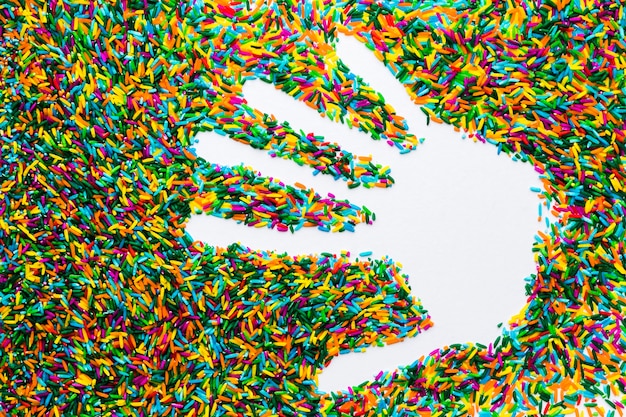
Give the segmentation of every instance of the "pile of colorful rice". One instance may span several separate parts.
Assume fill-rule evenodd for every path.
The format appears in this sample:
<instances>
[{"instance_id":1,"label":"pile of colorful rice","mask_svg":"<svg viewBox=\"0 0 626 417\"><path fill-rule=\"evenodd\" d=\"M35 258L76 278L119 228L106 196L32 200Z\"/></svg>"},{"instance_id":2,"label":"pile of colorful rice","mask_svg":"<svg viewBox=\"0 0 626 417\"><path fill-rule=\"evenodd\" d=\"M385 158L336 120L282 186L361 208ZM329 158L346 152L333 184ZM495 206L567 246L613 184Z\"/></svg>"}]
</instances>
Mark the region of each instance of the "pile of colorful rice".
<instances>
[{"instance_id":1,"label":"pile of colorful rice","mask_svg":"<svg viewBox=\"0 0 626 417\"><path fill-rule=\"evenodd\" d=\"M394 2L238 2L126 0L114 1L6 0L0 8L0 415L16 416L284 416L545 415L623 413L626 378L624 199L626 115L626 18L623 3L605 0ZM194 242L184 228L193 210L284 232L310 226L329 231L348 231L375 218L366 208L319 194L301 184L284 184L248 168L218 166L195 156L190 147L197 132L210 129L345 182L348 187L387 187L393 184L389 169L311 133L300 132L245 104L242 83L259 77L336 121L351 125L408 153L419 143L388 104L338 59L333 46L339 32L358 37L388 66L432 120L450 123L532 165L543 175L544 193L561 219L548 235L537 236L537 274L527 281L528 304L503 335L490 346L459 345L441 349L407 367L341 393L324 394L316 390L315 375L338 353L410 337L432 326L428 314L409 293L405 277L392 260L350 261L345 255L289 256L241 247L215 248Z\"/></svg>"}]
</instances>

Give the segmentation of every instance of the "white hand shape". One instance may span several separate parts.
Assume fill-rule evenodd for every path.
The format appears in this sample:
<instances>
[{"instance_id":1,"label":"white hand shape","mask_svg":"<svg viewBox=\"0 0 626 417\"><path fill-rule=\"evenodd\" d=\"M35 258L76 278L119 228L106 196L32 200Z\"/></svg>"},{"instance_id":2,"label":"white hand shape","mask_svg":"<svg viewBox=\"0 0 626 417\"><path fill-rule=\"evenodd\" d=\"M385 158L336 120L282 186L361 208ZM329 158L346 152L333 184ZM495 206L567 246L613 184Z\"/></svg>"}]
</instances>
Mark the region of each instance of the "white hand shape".
<instances>
[{"instance_id":1,"label":"white hand shape","mask_svg":"<svg viewBox=\"0 0 626 417\"><path fill-rule=\"evenodd\" d=\"M455 343L492 343L501 332L498 325L507 322L525 306L524 278L536 271L531 249L536 230L546 227L537 220L538 199L530 187L540 187L539 179L531 165L512 161L507 155L497 155L495 147L465 139L449 126L428 124L402 87L375 57L356 40L342 37L338 50L340 58L386 98L408 122L413 134L426 139L415 151L403 156L383 142L374 142L364 134L322 118L318 113L262 81L248 82L244 87L245 98L251 106L275 115L278 120L287 120L294 128L324 136L361 155L373 154L375 160L391 167L396 183L389 189L347 189L344 183L323 175L313 177L310 170L215 134L203 133L195 151L212 162L227 165L245 164L287 183L299 182L313 187L318 193L328 192L376 212L374 225L358 225L355 232L324 233L312 228L304 228L293 234L264 228L256 229L204 215L194 215L187 227L193 237L213 245L224 246L237 241L256 249L272 249L292 254L349 251L353 258L371 250L373 258L387 256L402 264L404 273L409 275L412 294L420 299L436 325L416 337L391 346L369 348L363 353L353 353L337 357L319 376L319 390L324 391L342 389L371 378L382 370L388 371L411 363L434 350Z\"/></svg>"}]
</instances>

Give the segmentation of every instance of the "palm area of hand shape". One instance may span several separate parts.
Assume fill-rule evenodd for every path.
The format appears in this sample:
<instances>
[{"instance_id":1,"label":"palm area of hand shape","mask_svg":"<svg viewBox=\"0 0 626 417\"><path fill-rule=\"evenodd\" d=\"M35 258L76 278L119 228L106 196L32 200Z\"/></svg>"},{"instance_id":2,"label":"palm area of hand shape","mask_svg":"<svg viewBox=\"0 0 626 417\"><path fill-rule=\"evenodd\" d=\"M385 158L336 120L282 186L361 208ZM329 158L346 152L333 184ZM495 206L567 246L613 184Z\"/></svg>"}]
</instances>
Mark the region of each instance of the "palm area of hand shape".
<instances>
[{"instance_id":1,"label":"palm area of hand shape","mask_svg":"<svg viewBox=\"0 0 626 417\"><path fill-rule=\"evenodd\" d=\"M248 105L273 113L278 119L287 120L293 128L311 131L328 139L343 139L340 144L361 150L360 154L374 153L373 160L389 160L396 183L391 188L371 190L363 189L350 190L327 178L305 176L303 172L253 151L205 142L207 159L232 163L243 162L268 175L290 182L314 183L317 191L332 191L332 195L349 198L351 202L367 207L378 214L373 226L361 225L352 233L320 235L312 230L279 236L253 230L215 231L209 236L222 235L222 241L206 240L212 244L228 244L234 233L239 233L237 238L250 247L286 251L293 255L348 251L354 254L372 251L375 257L388 256L404 265L415 297L422 300L437 326L414 340L382 350L369 349L367 357L346 358L352 362L351 371L337 358L321 376L320 388L328 391L359 383L381 371L408 364L436 349L454 343L480 342L488 345L499 333L497 326L519 311L525 302L522 278L530 273L534 265L529 247L538 224L534 216L535 209L528 187L535 179L530 168L487 152L482 146L462 140L452 129L427 127L420 118L410 117L411 127L420 124L427 140L415 154L399 155L397 151L381 143L370 142L365 135L317 117L314 112L268 85L258 81L245 84L244 93ZM372 56L369 62L355 63L361 71L370 72L369 76L388 97L392 96L406 113L414 109L400 85ZM362 57L368 52L358 42L343 37L337 49L341 56Z\"/></svg>"}]
</instances>

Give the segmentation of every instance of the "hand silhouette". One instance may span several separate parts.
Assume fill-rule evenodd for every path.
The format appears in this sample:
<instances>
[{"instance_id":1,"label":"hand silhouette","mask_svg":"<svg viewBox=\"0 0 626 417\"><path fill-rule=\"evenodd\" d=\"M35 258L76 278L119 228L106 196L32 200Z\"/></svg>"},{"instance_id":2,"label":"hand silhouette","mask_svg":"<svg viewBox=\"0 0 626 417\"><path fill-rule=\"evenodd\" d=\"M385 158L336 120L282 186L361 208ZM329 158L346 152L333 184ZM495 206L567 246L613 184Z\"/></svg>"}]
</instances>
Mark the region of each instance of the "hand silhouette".
<instances>
[{"instance_id":1,"label":"hand silhouette","mask_svg":"<svg viewBox=\"0 0 626 417\"><path fill-rule=\"evenodd\" d=\"M426 141L413 153L402 155L384 144L369 141L366 135L319 117L316 112L262 81L246 82L243 91L248 107L265 111L292 128L329 140L337 140L343 148L359 150L358 154L367 155L378 161L388 161L395 181L393 187L382 189L350 189L328 178L313 177L303 169L295 169L292 163L276 160L259 151L241 146L209 134L201 135L196 150L200 156L223 165L236 165L242 162L267 175L289 183L315 184L314 189L327 191L333 196L348 196L350 201L373 211L377 215L374 224L358 226L354 233L323 234L315 230L300 230L293 234L278 234L267 229L240 227L202 215L193 216L187 228L194 237L212 244L227 246L234 240L251 247L283 251L293 255L348 251L352 254L366 253L365 257L388 256L405 267L414 298L422 300L437 326L414 338L383 348L370 348L363 354L342 355L320 374L319 390L330 391L355 385L383 371L410 364L434 350L456 343L491 343L501 332L498 326L520 311L526 301L523 279L535 270L531 247L537 228L537 201L530 189L541 185L531 166L496 155L493 149L461 138L461 134L441 126L427 126L424 117L406 117L417 109L392 75L356 40L343 36L336 49L341 60L383 94L386 100L402 111L414 133L426 136Z\"/></svg>"}]
</instances>

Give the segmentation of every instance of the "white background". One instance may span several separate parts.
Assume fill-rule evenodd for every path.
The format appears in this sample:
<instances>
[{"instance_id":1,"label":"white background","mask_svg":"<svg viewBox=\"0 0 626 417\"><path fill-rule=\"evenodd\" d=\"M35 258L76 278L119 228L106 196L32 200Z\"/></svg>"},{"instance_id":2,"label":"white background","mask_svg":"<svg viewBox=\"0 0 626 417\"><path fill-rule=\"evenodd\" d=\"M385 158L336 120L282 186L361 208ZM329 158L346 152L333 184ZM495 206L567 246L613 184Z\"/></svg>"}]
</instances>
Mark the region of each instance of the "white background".
<instances>
[{"instance_id":1,"label":"white background","mask_svg":"<svg viewBox=\"0 0 626 417\"><path fill-rule=\"evenodd\" d=\"M193 216L186 229L194 238L219 247L238 242L255 249L273 249L291 254L350 251L353 258L366 251L372 251L375 259L387 255L402 264L414 296L419 298L432 317L435 326L414 338L390 346L369 348L363 353L352 353L339 356L319 375L319 389L323 391L340 390L372 378L382 370L390 371L399 366L407 365L436 349L453 343L474 342L489 344L502 332L497 326L519 313L525 304L524 278L535 272L532 245L536 232L547 228L546 219L538 220L539 197L529 188L541 187L538 176L531 165L513 161L505 154L497 155L495 146L471 141L448 126L437 124L426 125L425 115L412 102L404 89L366 47L354 39L341 38L338 54L345 63L384 96L408 122L412 132L426 141L414 151L404 156L385 143L372 141L367 135L321 118L315 111L262 81L248 82L244 87L245 96L251 106L275 115L279 121L289 121L294 128L322 135L357 155L374 155L374 161L390 167L396 183L391 189L348 189L345 183L324 175L313 176L311 170L289 161L272 158L267 154L213 133L199 134L195 152L211 162L229 165L245 164L287 183L301 182L323 195L329 192L375 211L377 218L373 225L357 225L356 232L325 233L312 228L302 229L294 234L254 228L206 215Z\"/></svg>"}]
</instances>

